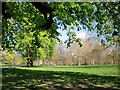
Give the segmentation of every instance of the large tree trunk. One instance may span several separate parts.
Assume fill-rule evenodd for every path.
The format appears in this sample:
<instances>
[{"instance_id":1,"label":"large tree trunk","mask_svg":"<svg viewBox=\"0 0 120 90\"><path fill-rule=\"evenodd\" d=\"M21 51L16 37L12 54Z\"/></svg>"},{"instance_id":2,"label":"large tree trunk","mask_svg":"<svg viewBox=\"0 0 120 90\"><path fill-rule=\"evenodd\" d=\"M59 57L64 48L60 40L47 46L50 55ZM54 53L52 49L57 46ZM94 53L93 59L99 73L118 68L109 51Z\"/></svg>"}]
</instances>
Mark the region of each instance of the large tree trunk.
<instances>
[{"instance_id":1,"label":"large tree trunk","mask_svg":"<svg viewBox=\"0 0 120 90\"><path fill-rule=\"evenodd\" d=\"M28 44L27 56L27 67L29 67L33 66L33 62L30 58L30 53L29 46Z\"/></svg>"},{"instance_id":2,"label":"large tree trunk","mask_svg":"<svg viewBox=\"0 0 120 90\"><path fill-rule=\"evenodd\" d=\"M33 61L29 58L27 58L27 67L35 66L33 64Z\"/></svg>"},{"instance_id":3,"label":"large tree trunk","mask_svg":"<svg viewBox=\"0 0 120 90\"><path fill-rule=\"evenodd\" d=\"M27 67L28 67L32 66L30 64L30 60L27 56Z\"/></svg>"},{"instance_id":4,"label":"large tree trunk","mask_svg":"<svg viewBox=\"0 0 120 90\"><path fill-rule=\"evenodd\" d=\"M30 58L30 64L32 67L33 65L34 67L33 62Z\"/></svg>"}]
</instances>

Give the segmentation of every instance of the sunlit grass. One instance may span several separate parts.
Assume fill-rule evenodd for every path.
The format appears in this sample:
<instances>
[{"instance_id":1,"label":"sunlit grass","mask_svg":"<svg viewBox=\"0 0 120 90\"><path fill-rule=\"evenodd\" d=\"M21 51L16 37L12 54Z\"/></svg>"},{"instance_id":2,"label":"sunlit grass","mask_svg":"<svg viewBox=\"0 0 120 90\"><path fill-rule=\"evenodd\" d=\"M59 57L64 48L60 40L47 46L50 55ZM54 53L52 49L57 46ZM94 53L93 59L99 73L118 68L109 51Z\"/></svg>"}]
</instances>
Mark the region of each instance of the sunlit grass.
<instances>
[{"instance_id":1,"label":"sunlit grass","mask_svg":"<svg viewBox=\"0 0 120 90\"><path fill-rule=\"evenodd\" d=\"M12 66L12 64L0 64L0 66Z\"/></svg>"},{"instance_id":2,"label":"sunlit grass","mask_svg":"<svg viewBox=\"0 0 120 90\"><path fill-rule=\"evenodd\" d=\"M118 76L118 66L116 65L105 65L107 66L103 65L99 66L101 65L95 65L93 66L89 65L87 66L42 66L28 67L15 67L21 69L35 70L50 71L57 71L72 72L81 72L86 73L99 75L104 76Z\"/></svg>"}]
</instances>

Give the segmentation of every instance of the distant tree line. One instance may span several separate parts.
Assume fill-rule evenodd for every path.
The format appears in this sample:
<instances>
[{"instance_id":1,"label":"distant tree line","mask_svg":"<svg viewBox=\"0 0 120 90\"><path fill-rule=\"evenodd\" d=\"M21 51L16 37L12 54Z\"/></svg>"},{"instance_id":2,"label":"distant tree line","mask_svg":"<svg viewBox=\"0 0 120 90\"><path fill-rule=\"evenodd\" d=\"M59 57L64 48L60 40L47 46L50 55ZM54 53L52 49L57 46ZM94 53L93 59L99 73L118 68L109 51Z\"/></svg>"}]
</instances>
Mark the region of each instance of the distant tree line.
<instances>
[{"instance_id":1,"label":"distant tree line","mask_svg":"<svg viewBox=\"0 0 120 90\"><path fill-rule=\"evenodd\" d=\"M95 64L100 65L105 64L103 65L110 64L118 64L118 46L114 44L115 45L111 44L108 44L104 46L102 43L101 45L100 38L94 37L89 37L82 41L83 46L81 47L76 43L70 44L72 45L68 48L65 47L67 46L59 43L56 47L54 54L54 57L52 63L54 65L97 65Z\"/></svg>"},{"instance_id":2,"label":"distant tree line","mask_svg":"<svg viewBox=\"0 0 120 90\"><path fill-rule=\"evenodd\" d=\"M96 37L89 37L83 40L82 41L83 46L81 48L78 43L73 43L68 49L67 46L65 44L59 43L57 44L52 57L48 57L44 59L37 59L32 63L35 65L103 65L110 64L114 65L118 64L118 45L116 44L112 45L114 44L109 44L108 42L108 44L104 46L101 42L100 38ZM26 63L26 60L23 60L27 58L28 57L24 58L23 58L18 54L14 52L3 52L2 59L1 57L2 63L6 64L4 63L6 63L14 65L14 64L19 65L17 64L22 64Z\"/></svg>"}]
</instances>

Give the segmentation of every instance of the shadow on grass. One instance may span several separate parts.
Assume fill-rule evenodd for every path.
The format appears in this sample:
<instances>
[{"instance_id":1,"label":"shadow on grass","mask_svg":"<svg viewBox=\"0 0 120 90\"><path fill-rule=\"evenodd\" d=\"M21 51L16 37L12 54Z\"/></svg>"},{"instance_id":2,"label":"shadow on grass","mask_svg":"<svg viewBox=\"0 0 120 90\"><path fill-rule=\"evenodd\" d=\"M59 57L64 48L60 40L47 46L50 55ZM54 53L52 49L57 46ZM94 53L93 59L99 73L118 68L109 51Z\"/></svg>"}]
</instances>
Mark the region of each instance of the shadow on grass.
<instances>
[{"instance_id":1,"label":"shadow on grass","mask_svg":"<svg viewBox=\"0 0 120 90\"><path fill-rule=\"evenodd\" d=\"M31 90L35 89L34 90L66 90L64 89L73 90L91 90L89 89L96 90L115 90L120 89L120 85L119 87L120 82L118 77L106 76L101 76L88 74L77 72L71 72L53 71L49 71L31 70L26 70L14 68L4 68L2 71L2 76L3 74L2 81L2 86L3 90L20 90L18 89L23 90L29 89Z\"/></svg>"}]
</instances>

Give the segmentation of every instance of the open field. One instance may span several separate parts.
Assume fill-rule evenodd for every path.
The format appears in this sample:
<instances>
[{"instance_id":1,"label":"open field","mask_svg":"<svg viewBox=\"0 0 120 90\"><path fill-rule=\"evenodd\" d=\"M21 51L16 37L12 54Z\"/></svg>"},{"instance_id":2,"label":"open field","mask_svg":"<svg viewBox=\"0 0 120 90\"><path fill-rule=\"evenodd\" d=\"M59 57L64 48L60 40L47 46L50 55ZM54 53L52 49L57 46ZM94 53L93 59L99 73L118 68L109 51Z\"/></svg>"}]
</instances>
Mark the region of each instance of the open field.
<instances>
[{"instance_id":1,"label":"open field","mask_svg":"<svg viewBox=\"0 0 120 90\"><path fill-rule=\"evenodd\" d=\"M76 90L87 89L93 89L93 88L102 90L107 89L111 90L120 89L120 80L119 82L120 77L118 77L118 66L108 65L103 65L101 66L95 65L93 66L42 66L26 67L22 67L6 68L2 69L3 79L3 90L10 89L24 89L22 90L28 89L43 90L48 89L52 90L53 89L58 89L62 90L67 89L73 90L72 89Z\"/></svg>"}]
</instances>

